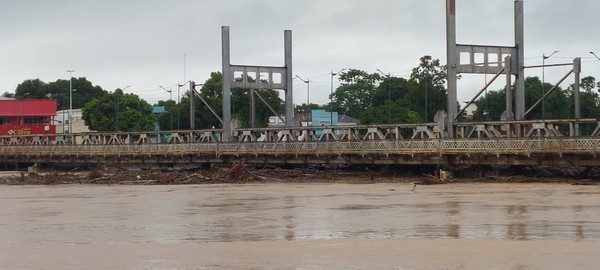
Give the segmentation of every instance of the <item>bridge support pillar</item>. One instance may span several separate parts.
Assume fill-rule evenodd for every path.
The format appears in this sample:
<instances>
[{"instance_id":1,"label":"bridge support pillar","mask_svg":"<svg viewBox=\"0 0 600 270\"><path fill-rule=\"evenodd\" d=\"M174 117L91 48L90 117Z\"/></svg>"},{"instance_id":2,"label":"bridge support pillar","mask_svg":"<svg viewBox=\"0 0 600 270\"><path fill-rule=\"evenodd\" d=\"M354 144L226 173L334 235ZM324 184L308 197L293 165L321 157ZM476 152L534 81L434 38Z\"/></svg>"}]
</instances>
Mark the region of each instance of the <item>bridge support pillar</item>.
<instances>
[{"instance_id":1,"label":"bridge support pillar","mask_svg":"<svg viewBox=\"0 0 600 270\"><path fill-rule=\"evenodd\" d=\"M523 0L514 0L514 14L515 46L493 46L483 45L461 44L456 43L456 0L446 0L447 8L446 20L447 48L447 108L448 117L447 130L450 138L455 138L454 122L458 120L457 81L458 74L500 74L503 68L509 71L505 72L509 78L511 74L516 76L514 97L515 101L514 112L511 104L507 104L507 116L512 116L517 120L524 119L525 109L524 78L524 45ZM510 60L505 64L511 66L503 66L504 59L508 59L510 56ZM483 55L483 61L477 59L476 55ZM510 83L508 78L506 83ZM506 88L510 88L509 84Z\"/></svg>"},{"instance_id":2,"label":"bridge support pillar","mask_svg":"<svg viewBox=\"0 0 600 270\"><path fill-rule=\"evenodd\" d=\"M440 168L438 169L437 170L436 175L437 175L440 182L445 182L449 181L451 177L451 173L450 171L445 169Z\"/></svg>"},{"instance_id":3,"label":"bridge support pillar","mask_svg":"<svg viewBox=\"0 0 600 270\"><path fill-rule=\"evenodd\" d=\"M233 135L231 103L231 89L236 88L263 90L261 89L281 90L285 90L285 127L291 127L295 125L294 115L293 96L292 48L292 34L291 30L284 30L284 67L268 66L232 65L230 59L230 47L229 26L222 26L222 72L223 76L222 89L222 96L223 142L228 142L233 140Z\"/></svg>"}]
</instances>

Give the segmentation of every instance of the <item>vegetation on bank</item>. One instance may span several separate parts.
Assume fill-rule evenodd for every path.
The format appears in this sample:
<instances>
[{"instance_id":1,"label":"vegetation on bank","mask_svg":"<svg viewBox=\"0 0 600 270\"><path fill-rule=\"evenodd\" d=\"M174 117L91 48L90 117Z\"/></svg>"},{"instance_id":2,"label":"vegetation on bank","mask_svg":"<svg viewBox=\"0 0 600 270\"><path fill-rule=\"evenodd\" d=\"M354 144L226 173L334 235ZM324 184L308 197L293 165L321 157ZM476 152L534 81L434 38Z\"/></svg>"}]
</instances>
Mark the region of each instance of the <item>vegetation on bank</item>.
<instances>
[{"instance_id":1,"label":"vegetation on bank","mask_svg":"<svg viewBox=\"0 0 600 270\"><path fill-rule=\"evenodd\" d=\"M339 85L330 96L331 103L325 104L296 104L296 114L308 113L311 109L322 109L339 112L359 119L362 124L379 124L431 122L437 110L447 110L446 75L446 67L440 64L439 60L426 55L422 57L407 79L380 72L371 73L358 69L348 68L339 73ZM109 91L95 85L83 77L73 79L72 105L73 109L83 109L83 117L87 125L94 131L145 131L154 129L154 123L158 122L161 130L190 129L190 92L187 85L180 86L184 92L182 98L177 100L161 100L153 105L165 107L165 112L156 117L151 112L151 105L135 94L124 93L122 89ZM54 82L46 83L38 79L26 80L17 86L14 93L5 92L3 96L37 99L57 99L59 110L69 109L69 81L61 79ZM564 119L573 118L573 103L574 87L572 85L565 89L558 87L545 98L545 106L539 106L528 115L528 119ZM504 109L505 89L495 91L488 91L476 101L477 107L473 120L499 120ZM581 78L581 105L583 118L600 118L600 98L597 91L600 87L593 76ZM222 73L213 72L197 91L218 112L222 102ZM250 119L249 98L250 92L246 89L233 89L232 94L232 116L240 121L243 128L249 126ZM525 82L526 108L531 107L542 95L553 87L551 83L543 82L537 77L528 77ZM198 97L194 97L196 128L202 129L222 126ZM260 90L260 94L276 112L282 112L284 104L276 90ZM256 114L258 127L264 127L269 116L274 115L264 102L257 102Z\"/></svg>"},{"instance_id":2,"label":"vegetation on bank","mask_svg":"<svg viewBox=\"0 0 600 270\"><path fill-rule=\"evenodd\" d=\"M547 166L535 167L523 167L508 169L503 169L486 166L478 166L452 170L450 179L442 180L435 174L435 168L427 167L392 167L388 166L370 167L360 166L338 167L315 166L307 167L293 167L287 168L277 167L252 166L240 164L230 166L203 168L198 168L187 170L128 170L124 169L114 170L57 171L51 170L32 172L16 172L0 176L0 184L11 185L42 185L75 184L142 185L218 184L238 183L360 183L364 184L373 183L412 183L422 185L474 182L483 183L529 183L533 182L546 183L600 184L600 168L554 167Z\"/></svg>"}]
</instances>

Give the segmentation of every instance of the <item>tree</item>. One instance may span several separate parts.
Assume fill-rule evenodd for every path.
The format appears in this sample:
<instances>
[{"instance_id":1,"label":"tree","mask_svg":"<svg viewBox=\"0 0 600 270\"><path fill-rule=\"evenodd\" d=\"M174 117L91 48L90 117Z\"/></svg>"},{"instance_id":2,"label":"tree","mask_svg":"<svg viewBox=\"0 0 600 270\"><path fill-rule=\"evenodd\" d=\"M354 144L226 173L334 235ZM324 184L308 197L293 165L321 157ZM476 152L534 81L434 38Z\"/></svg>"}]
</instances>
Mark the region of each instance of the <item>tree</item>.
<instances>
[{"instance_id":1,"label":"tree","mask_svg":"<svg viewBox=\"0 0 600 270\"><path fill-rule=\"evenodd\" d=\"M213 72L208 80L203 84L202 88L197 91L221 117L222 107L222 74L219 72ZM231 92L232 107L232 118L238 119L243 127L250 127L250 91L246 89L233 88ZM201 129L216 127L222 127L220 122L199 98L194 96L195 114L195 127ZM190 93L188 90L177 106L180 111L181 125L182 129L190 129ZM279 93L274 90L261 89L263 90L256 90L276 112L282 112L283 108L283 100L279 97ZM268 118L273 114L267 106L258 98L256 98L256 127L266 127ZM248 78L250 82L254 78Z\"/></svg>"},{"instance_id":2,"label":"tree","mask_svg":"<svg viewBox=\"0 0 600 270\"><path fill-rule=\"evenodd\" d=\"M447 95L445 87L447 72L446 66L441 65L439 59L433 59L428 54L420 58L420 63L418 67L413 68L409 81L414 85L408 94L404 103L407 106L413 111L419 112L425 122L432 121L435 114L439 110L447 110Z\"/></svg>"},{"instance_id":3,"label":"tree","mask_svg":"<svg viewBox=\"0 0 600 270\"><path fill-rule=\"evenodd\" d=\"M585 91L589 92L593 90L596 86L595 79L596 78L592 76L588 76L581 79L580 87L584 89Z\"/></svg>"},{"instance_id":4,"label":"tree","mask_svg":"<svg viewBox=\"0 0 600 270\"><path fill-rule=\"evenodd\" d=\"M571 105L573 99L569 97L568 92L557 86L544 100L545 104L545 113L542 115L542 103L540 102L531 112L526 115L526 119L562 119L571 118L572 113ZM485 120L491 120L495 121L500 119L501 114L505 111L505 89L495 91L489 91L487 95L483 95L476 101L477 109L473 118L480 121ZM542 96L542 83L538 77L527 77L525 80L525 103L526 111L534 105ZM546 82L544 85L545 92L549 91L554 86Z\"/></svg>"},{"instance_id":5,"label":"tree","mask_svg":"<svg viewBox=\"0 0 600 270\"><path fill-rule=\"evenodd\" d=\"M600 118L600 98L597 92L593 91L596 87L596 81L595 77L591 76L586 77L581 79L580 87L584 89L584 91L580 92L581 118ZM574 85L571 85L568 89L569 94L568 97L570 100L574 100ZM569 110L574 112L574 102Z\"/></svg>"},{"instance_id":6,"label":"tree","mask_svg":"<svg viewBox=\"0 0 600 270\"><path fill-rule=\"evenodd\" d=\"M39 79L33 79L25 80L25 81L18 85L15 91L15 97L25 97L35 99L41 99L46 98L46 92L45 88L47 84Z\"/></svg>"},{"instance_id":7,"label":"tree","mask_svg":"<svg viewBox=\"0 0 600 270\"><path fill-rule=\"evenodd\" d=\"M128 132L149 131L154 129L155 117L152 111L152 106L136 95L131 93L125 94L120 88L109 95L103 95L98 98L94 98L83 107L83 118L85 122L92 130L96 130L101 132L110 131L124 131Z\"/></svg>"},{"instance_id":8,"label":"tree","mask_svg":"<svg viewBox=\"0 0 600 270\"><path fill-rule=\"evenodd\" d=\"M84 77L73 78L72 81L60 79L54 82L46 83L39 79L31 80L27 80L17 86L15 92L17 97L26 97L32 99L57 99L58 110L65 110L70 108L77 109L83 108L84 105L95 97L108 94L99 86L93 86L91 82ZM72 95L72 105L70 102L70 95ZM70 83L72 83L72 90L71 92Z\"/></svg>"},{"instance_id":9,"label":"tree","mask_svg":"<svg viewBox=\"0 0 600 270\"><path fill-rule=\"evenodd\" d=\"M370 108L361 114L360 118L361 124L369 125L370 124L381 124L389 122L388 117L381 117L390 113L392 118L390 123L417 123L422 122L421 116L419 113L409 109L407 106L403 106L401 101L396 101L379 106Z\"/></svg>"},{"instance_id":10,"label":"tree","mask_svg":"<svg viewBox=\"0 0 600 270\"><path fill-rule=\"evenodd\" d=\"M501 115L506 109L505 94L505 90L504 89L497 91L488 91L488 93L481 96L475 103L477 106L473 119L477 121L496 121L500 120Z\"/></svg>"},{"instance_id":11,"label":"tree","mask_svg":"<svg viewBox=\"0 0 600 270\"><path fill-rule=\"evenodd\" d=\"M409 92L413 86L407 79L392 76L390 77L384 77L382 82L376 87L373 96L372 106L380 106L385 104L389 101L393 102L404 99Z\"/></svg>"},{"instance_id":12,"label":"tree","mask_svg":"<svg viewBox=\"0 0 600 270\"><path fill-rule=\"evenodd\" d=\"M165 112L161 114L157 117L157 121L161 130L175 130L177 127L177 105L175 100L169 100L165 101L161 100L154 105L157 106L161 106L165 108Z\"/></svg>"},{"instance_id":13,"label":"tree","mask_svg":"<svg viewBox=\"0 0 600 270\"><path fill-rule=\"evenodd\" d=\"M339 79L342 83L341 84L330 97L331 101L330 107L332 111L336 111L341 114L346 114L354 117L358 117L369 108L373 106L373 99L375 92L375 88L374 84L382 79L380 74L376 73L370 74L364 71L353 69L349 69L348 71L340 73Z\"/></svg>"},{"instance_id":14,"label":"tree","mask_svg":"<svg viewBox=\"0 0 600 270\"><path fill-rule=\"evenodd\" d=\"M563 119L571 117L570 107L572 102L567 96L566 91L559 87L557 87L535 108L526 116L526 119ZM538 77L527 77L525 80L525 105L527 111L542 97L542 83ZM548 83L544 83L544 93L546 93L553 88L553 85ZM542 113L542 108L545 111Z\"/></svg>"}]
</instances>

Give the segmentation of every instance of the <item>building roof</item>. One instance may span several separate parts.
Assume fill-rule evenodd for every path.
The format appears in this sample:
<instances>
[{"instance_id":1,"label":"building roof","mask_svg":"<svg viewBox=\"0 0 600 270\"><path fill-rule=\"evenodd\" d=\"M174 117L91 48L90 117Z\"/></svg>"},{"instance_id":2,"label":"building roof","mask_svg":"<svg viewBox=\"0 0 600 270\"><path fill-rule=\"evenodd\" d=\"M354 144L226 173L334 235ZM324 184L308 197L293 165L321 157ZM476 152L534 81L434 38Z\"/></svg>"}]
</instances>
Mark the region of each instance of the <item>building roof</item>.
<instances>
[{"instance_id":1,"label":"building roof","mask_svg":"<svg viewBox=\"0 0 600 270\"><path fill-rule=\"evenodd\" d=\"M21 116L56 116L57 102L53 99L43 99L39 100L33 99L29 99L17 100L14 99L10 100L0 100L0 117Z\"/></svg>"},{"instance_id":2,"label":"building roof","mask_svg":"<svg viewBox=\"0 0 600 270\"><path fill-rule=\"evenodd\" d=\"M360 122L359 120L350 116L343 114L338 116L338 122L341 123L352 123L359 124Z\"/></svg>"}]
</instances>

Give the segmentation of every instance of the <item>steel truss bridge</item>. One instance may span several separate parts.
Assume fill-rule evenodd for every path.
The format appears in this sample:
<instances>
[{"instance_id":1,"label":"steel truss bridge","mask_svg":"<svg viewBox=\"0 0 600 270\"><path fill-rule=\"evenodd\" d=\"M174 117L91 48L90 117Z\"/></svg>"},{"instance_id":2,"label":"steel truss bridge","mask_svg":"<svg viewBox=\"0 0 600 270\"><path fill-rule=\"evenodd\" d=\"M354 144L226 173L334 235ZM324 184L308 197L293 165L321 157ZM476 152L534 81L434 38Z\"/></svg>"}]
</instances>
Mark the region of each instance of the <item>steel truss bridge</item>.
<instances>
[{"instance_id":1,"label":"steel truss bridge","mask_svg":"<svg viewBox=\"0 0 600 270\"><path fill-rule=\"evenodd\" d=\"M8 164L23 163L92 165L97 164L112 165L116 164L129 165L170 166L197 164L227 163L268 164L367 164L430 165L457 166L462 165L489 165L508 166L531 165L582 166L599 166L600 162L596 157L600 152L600 124L594 119L569 120L474 122L454 123L455 138L449 138L445 132L443 124L434 123L363 126L284 127L278 128L234 129L232 141L221 141L223 131L219 129L130 133L125 132L7 136L0 137L0 163Z\"/></svg>"}]
</instances>

